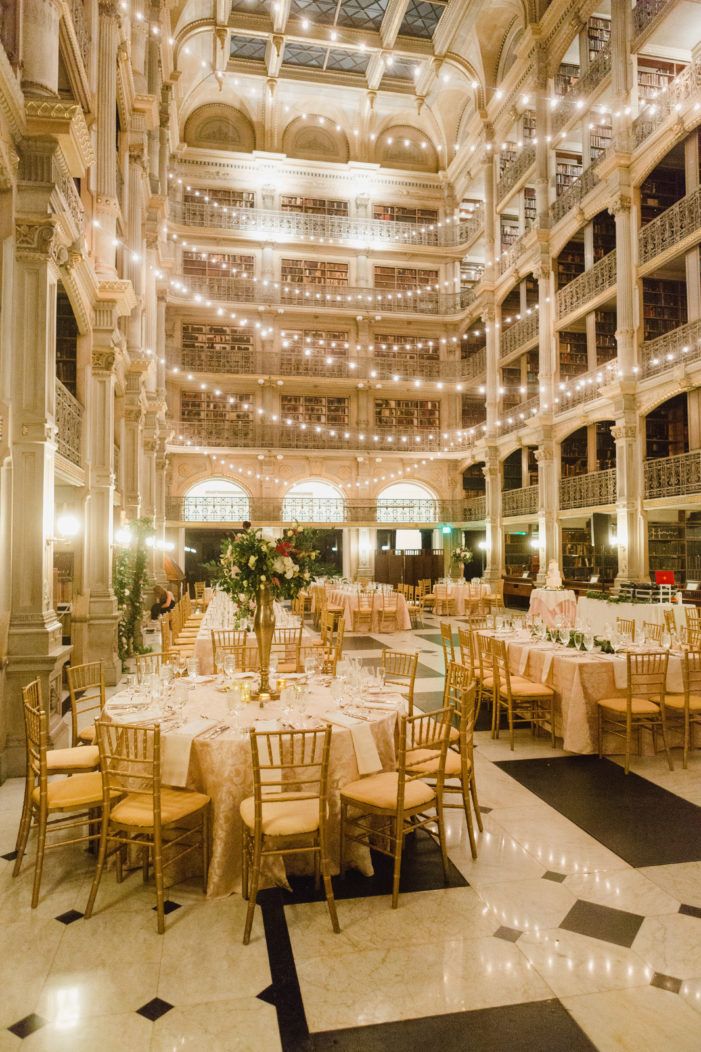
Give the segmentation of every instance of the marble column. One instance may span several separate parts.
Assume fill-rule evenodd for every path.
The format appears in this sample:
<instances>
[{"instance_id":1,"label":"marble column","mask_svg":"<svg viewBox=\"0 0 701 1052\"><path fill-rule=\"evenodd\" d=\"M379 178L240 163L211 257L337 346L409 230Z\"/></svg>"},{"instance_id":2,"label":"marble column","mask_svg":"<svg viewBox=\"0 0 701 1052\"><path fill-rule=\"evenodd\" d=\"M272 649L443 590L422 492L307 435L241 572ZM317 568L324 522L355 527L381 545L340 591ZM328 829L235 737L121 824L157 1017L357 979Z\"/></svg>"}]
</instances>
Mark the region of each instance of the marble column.
<instances>
[{"instance_id":1,"label":"marble column","mask_svg":"<svg viewBox=\"0 0 701 1052\"><path fill-rule=\"evenodd\" d=\"M97 273L111 275L115 274L115 253L116 221L119 208L117 197L116 111L117 99L117 56L119 29L119 14L116 0L99 0L97 111L97 140L95 213L99 226L96 231L95 249Z\"/></svg>"},{"instance_id":2,"label":"marble column","mask_svg":"<svg viewBox=\"0 0 701 1052\"><path fill-rule=\"evenodd\" d=\"M23 0L22 11L22 88L29 96L57 96L59 75L59 26L61 15L61 6L59 0Z\"/></svg>"},{"instance_id":3,"label":"marble column","mask_svg":"<svg viewBox=\"0 0 701 1052\"><path fill-rule=\"evenodd\" d=\"M616 239L616 292L617 322L616 335L618 365L625 379L631 379L636 362L634 305L635 272L633 250L633 237L630 194L623 192L618 192L607 210L615 217Z\"/></svg>"},{"instance_id":4,"label":"marble column","mask_svg":"<svg viewBox=\"0 0 701 1052\"><path fill-rule=\"evenodd\" d=\"M618 555L618 572L615 583L643 581L648 579L645 554L646 524L643 502L643 464L642 439L635 408L627 410L611 429L616 448L617 489L616 500L616 512Z\"/></svg>"},{"instance_id":5,"label":"marble column","mask_svg":"<svg viewBox=\"0 0 701 1052\"><path fill-rule=\"evenodd\" d=\"M494 446L487 446L483 471L485 479L486 515L485 527L486 535L486 559L484 579L488 581L497 581L501 578L503 570L503 548L501 526L501 474L498 448Z\"/></svg>"},{"instance_id":6,"label":"marble column","mask_svg":"<svg viewBox=\"0 0 701 1052\"><path fill-rule=\"evenodd\" d=\"M538 585L544 584L549 561L555 560L561 570L561 548L558 521L559 499L559 469L555 444L548 434L542 437L535 453L538 469L538 500L539 570L537 578Z\"/></svg>"}]
</instances>

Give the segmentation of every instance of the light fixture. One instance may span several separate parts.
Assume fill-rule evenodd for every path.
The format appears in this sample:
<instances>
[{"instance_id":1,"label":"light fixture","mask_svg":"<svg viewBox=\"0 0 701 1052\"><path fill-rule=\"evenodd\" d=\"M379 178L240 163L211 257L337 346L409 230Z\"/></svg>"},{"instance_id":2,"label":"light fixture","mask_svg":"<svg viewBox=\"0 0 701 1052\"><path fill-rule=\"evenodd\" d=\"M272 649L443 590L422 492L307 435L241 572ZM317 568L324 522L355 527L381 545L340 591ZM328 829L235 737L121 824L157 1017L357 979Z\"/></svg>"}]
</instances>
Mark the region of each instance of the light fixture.
<instances>
[{"instance_id":1,"label":"light fixture","mask_svg":"<svg viewBox=\"0 0 701 1052\"><path fill-rule=\"evenodd\" d=\"M62 540L69 540L75 538L80 532L80 522L77 516L64 511L58 518L56 522L57 539Z\"/></svg>"}]
</instances>

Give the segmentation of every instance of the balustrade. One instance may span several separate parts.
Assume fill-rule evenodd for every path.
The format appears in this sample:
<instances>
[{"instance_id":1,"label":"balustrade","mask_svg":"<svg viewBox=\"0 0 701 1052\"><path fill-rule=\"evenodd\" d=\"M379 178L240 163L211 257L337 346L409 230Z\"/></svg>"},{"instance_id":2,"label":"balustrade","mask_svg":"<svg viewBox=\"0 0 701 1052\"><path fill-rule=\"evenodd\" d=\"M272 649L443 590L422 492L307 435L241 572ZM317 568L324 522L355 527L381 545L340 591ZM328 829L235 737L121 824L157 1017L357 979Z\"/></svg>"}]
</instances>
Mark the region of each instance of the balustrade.
<instances>
[{"instance_id":1,"label":"balustrade","mask_svg":"<svg viewBox=\"0 0 701 1052\"><path fill-rule=\"evenodd\" d=\"M504 418L498 421L499 430L501 435L508 434L525 426L538 412L540 408L540 398L537 394L536 396L520 403L510 409L504 414Z\"/></svg>"},{"instance_id":2,"label":"balustrade","mask_svg":"<svg viewBox=\"0 0 701 1052\"><path fill-rule=\"evenodd\" d=\"M701 450L696 450L691 452L670 457L644 461L644 496L648 499L686 495L701 493Z\"/></svg>"},{"instance_id":3,"label":"balustrade","mask_svg":"<svg viewBox=\"0 0 701 1052\"><path fill-rule=\"evenodd\" d=\"M642 228L639 233L639 263L645 264L671 247L676 247L685 239L696 234L701 238L701 187L692 192L679 200Z\"/></svg>"},{"instance_id":4,"label":"balustrade","mask_svg":"<svg viewBox=\"0 0 701 1052\"><path fill-rule=\"evenodd\" d=\"M500 346L501 353L499 357L504 358L538 339L538 325L539 317L538 312L535 308L531 308L529 313L507 329L502 330Z\"/></svg>"},{"instance_id":5,"label":"balustrade","mask_svg":"<svg viewBox=\"0 0 701 1052\"><path fill-rule=\"evenodd\" d=\"M473 498L467 499L464 503L462 511L463 513L463 521L468 522L480 521L485 519L486 515L486 496L479 496Z\"/></svg>"},{"instance_id":6,"label":"balustrade","mask_svg":"<svg viewBox=\"0 0 701 1052\"><path fill-rule=\"evenodd\" d=\"M506 168L497 184L496 191L496 198L498 203L508 194L535 163L535 146L528 146L523 149L512 163Z\"/></svg>"},{"instance_id":7,"label":"balustrade","mask_svg":"<svg viewBox=\"0 0 701 1052\"><path fill-rule=\"evenodd\" d=\"M558 318L562 318L577 310L599 295L615 285L616 279L616 251L613 250L558 291L557 296L557 308Z\"/></svg>"},{"instance_id":8,"label":"balustrade","mask_svg":"<svg viewBox=\"0 0 701 1052\"><path fill-rule=\"evenodd\" d=\"M566 412L575 406L599 397L602 386L616 379L618 368L615 360L598 369L569 379L560 383L555 400L555 415Z\"/></svg>"},{"instance_id":9,"label":"balustrade","mask_svg":"<svg viewBox=\"0 0 701 1052\"><path fill-rule=\"evenodd\" d=\"M508 517L537 514L538 508L538 485L502 491L502 515Z\"/></svg>"},{"instance_id":10,"label":"balustrade","mask_svg":"<svg viewBox=\"0 0 701 1052\"><path fill-rule=\"evenodd\" d=\"M701 320L696 320L672 330L652 341L648 341L642 345L641 353L643 377L653 376L672 368L677 364L701 360Z\"/></svg>"},{"instance_id":11,"label":"balustrade","mask_svg":"<svg viewBox=\"0 0 701 1052\"><path fill-rule=\"evenodd\" d=\"M685 101L701 92L701 58L696 58L675 78L664 88L660 90L656 98L647 102L633 122L632 128L635 148L640 146L670 114L680 112Z\"/></svg>"},{"instance_id":12,"label":"balustrade","mask_svg":"<svg viewBox=\"0 0 701 1052\"><path fill-rule=\"evenodd\" d=\"M672 7L673 0L636 0L636 4L632 11L633 19L633 34L634 38L640 34L663 12L666 7Z\"/></svg>"},{"instance_id":13,"label":"balustrade","mask_svg":"<svg viewBox=\"0 0 701 1052\"><path fill-rule=\"evenodd\" d=\"M74 32L78 43L84 64L87 70L88 59L88 55L90 44L90 35L88 26L85 15L85 11L84 0L69 0L69 5Z\"/></svg>"},{"instance_id":14,"label":"balustrade","mask_svg":"<svg viewBox=\"0 0 701 1052\"><path fill-rule=\"evenodd\" d=\"M560 482L560 509L586 508L616 503L616 469L606 469L590 473L562 478Z\"/></svg>"},{"instance_id":15,"label":"balustrade","mask_svg":"<svg viewBox=\"0 0 701 1052\"><path fill-rule=\"evenodd\" d=\"M238 522L248 520L254 523L276 522L355 523L369 522L376 523L411 524L422 523L434 525L441 522L462 522L463 507L461 501L441 501L428 498L406 499L357 499L301 497L269 498L250 498L243 496L200 496L172 497L167 500L167 516L172 521L207 523Z\"/></svg>"},{"instance_id":16,"label":"balustrade","mask_svg":"<svg viewBox=\"0 0 701 1052\"><path fill-rule=\"evenodd\" d=\"M553 224L559 221L573 208L579 204L583 199L600 181L596 169L596 163L591 163L582 173L550 206L549 213Z\"/></svg>"},{"instance_id":17,"label":"balustrade","mask_svg":"<svg viewBox=\"0 0 701 1052\"><path fill-rule=\"evenodd\" d=\"M56 411L55 420L57 431L57 449L59 454L77 466L81 466L82 460L81 444L82 432L83 407L64 385L60 380L56 379Z\"/></svg>"}]
</instances>

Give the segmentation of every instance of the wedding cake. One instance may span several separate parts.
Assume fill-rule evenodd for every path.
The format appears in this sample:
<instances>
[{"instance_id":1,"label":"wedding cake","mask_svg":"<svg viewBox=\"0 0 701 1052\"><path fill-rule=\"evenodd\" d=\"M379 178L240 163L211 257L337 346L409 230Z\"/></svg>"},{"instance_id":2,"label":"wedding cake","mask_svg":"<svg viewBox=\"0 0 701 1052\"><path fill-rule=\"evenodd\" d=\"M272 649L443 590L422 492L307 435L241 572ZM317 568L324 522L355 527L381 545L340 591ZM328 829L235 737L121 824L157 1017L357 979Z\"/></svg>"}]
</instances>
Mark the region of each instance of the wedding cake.
<instances>
[{"instance_id":1,"label":"wedding cake","mask_svg":"<svg viewBox=\"0 0 701 1052\"><path fill-rule=\"evenodd\" d=\"M548 570L546 575L545 584L546 589L554 590L562 588L562 577L556 560L550 560L548 566Z\"/></svg>"}]
</instances>

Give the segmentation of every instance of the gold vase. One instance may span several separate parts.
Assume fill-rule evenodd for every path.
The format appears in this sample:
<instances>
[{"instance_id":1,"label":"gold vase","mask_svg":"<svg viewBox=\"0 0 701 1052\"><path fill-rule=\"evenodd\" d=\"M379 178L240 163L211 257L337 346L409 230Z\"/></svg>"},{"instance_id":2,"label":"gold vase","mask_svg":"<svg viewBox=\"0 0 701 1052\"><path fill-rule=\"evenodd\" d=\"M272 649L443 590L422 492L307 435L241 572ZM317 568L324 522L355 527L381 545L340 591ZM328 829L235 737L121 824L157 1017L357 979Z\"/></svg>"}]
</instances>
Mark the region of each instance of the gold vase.
<instances>
[{"instance_id":1,"label":"gold vase","mask_svg":"<svg viewBox=\"0 0 701 1052\"><path fill-rule=\"evenodd\" d=\"M256 595L256 608L253 625L258 647L260 678L260 688L257 696L261 704L278 696L271 689L269 681L269 669L271 648L273 640L275 627L275 617L273 601L268 584L259 585Z\"/></svg>"}]
</instances>

